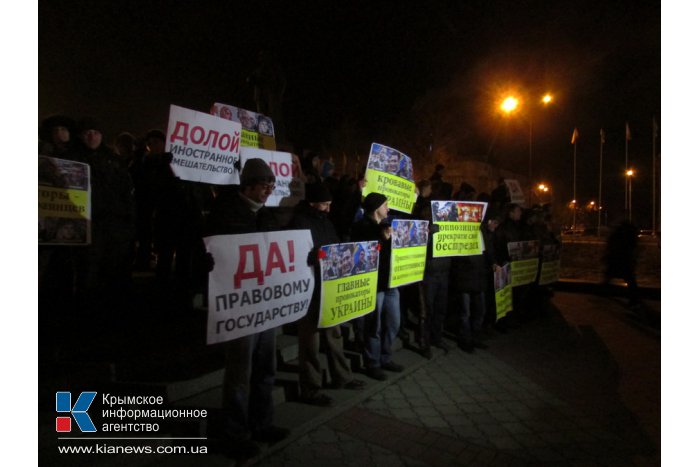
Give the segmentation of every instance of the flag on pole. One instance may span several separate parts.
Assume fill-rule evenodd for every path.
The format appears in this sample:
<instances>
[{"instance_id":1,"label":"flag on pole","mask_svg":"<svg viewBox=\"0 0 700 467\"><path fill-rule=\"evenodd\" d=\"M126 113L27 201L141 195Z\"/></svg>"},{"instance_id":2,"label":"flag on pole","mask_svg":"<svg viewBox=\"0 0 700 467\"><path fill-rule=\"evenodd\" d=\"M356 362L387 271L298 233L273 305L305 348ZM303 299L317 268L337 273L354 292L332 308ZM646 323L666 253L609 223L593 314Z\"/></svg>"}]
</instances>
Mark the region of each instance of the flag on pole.
<instances>
[{"instance_id":1,"label":"flag on pole","mask_svg":"<svg viewBox=\"0 0 700 467\"><path fill-rule=\"evenodd\" d=\"M575 128L573 132L571 140L571 144L575 144L577 142L579 135L577 128Z\"/></svg>"},{"instance_id":2,"label":"flag on pole","mask_svg":"<svg viewBox=\"0 0 700 467\"><path fill-rule=\"evenodd\" d=\"M631 132L628 124L627 121L625 125L626 127L626 139L627 141L631 140Z\"/></svg>"},{"instance_id":3,"label":"flag on pole","mask_svg":"<svg viewBox=\"0 0 700 467\"><path fill-rule=\"evenodd\" d=\"M604 144L605 142L605 133L603 129L601 127L600 132L600 140L601 144Z\"/></svg>"},{"instance_id":4,"label":"flag on pole","mask_svg":"<svg viewBox=\"0 0 700 467\"><path fill-rule=\"evenodd\" d=\"M653 117L653 136L654 138L658 137L658 127L657 123L655 119L655 117Z\"/></svg>"}]
</instances>

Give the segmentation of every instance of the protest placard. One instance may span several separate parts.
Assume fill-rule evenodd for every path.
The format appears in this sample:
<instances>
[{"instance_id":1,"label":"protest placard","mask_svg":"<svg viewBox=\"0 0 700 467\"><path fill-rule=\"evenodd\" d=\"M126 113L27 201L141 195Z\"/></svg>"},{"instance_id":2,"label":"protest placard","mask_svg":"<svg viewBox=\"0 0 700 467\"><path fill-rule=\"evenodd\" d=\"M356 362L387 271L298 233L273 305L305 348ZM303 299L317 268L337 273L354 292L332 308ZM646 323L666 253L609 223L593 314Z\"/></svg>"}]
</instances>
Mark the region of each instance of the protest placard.
<instances>
[{"instance_id":1,"label":"protest placard","mask_svg":"<svg viewBox=\"0 0 700 467\"><path fill-rule=\"evenodd\" d=\"M171 167L175 176L184 180L222 185L238 184L240 173L240 151L241 127L240 123L215 117L209 114L171 105L166 140L166 148L173 156Z\"/></svg>"},{"instance_id":2,"label":"protest placard","mask_svg":"<svg viewBox=\"0 0 700 467\"><path fill-rule=\"evenodd\" d=\"M270 329L302 318L308 310L314 287L313 268L307 264L307 257L313 246L310 230L291 230L285 231L213 236L204 239L207 250L213 256L215 265L209 276L209 305L207 343L212 344L231 340Z\"/></svg>"},{"instance_id":3,"label":"protest placard","mask_svg":"<svg viewBox=\"0 0 700 467\"><path fill-rule=\"evenodd\" d=\"M88 164L45 156L39 156L38 163L38 204L39 244L64 245L86 245L91 243L91 209L90 170Z\"/></svg>"},{"instance_id":4,"label":"protest placard","mask_svg":"<svg viewBox=\"0 0 700 467\"><path fill-rule=\"evenodd\" d=\"M510 259L512 280L512 286L514 287L531 283L536 280L539 266L539 242L535 240L530 241L514 242L508 242L507 246Z\"/></svg>"},{"instance_id":5,"label":"protest placard","mask_svg":"<svg viewBox=\"0 0 700 467\"><path fill-rule=\"evenodd\" d=\"M413 169L410 157L392 148L376 143L372 143L365 173L366 184L361 195L365 196L373 192L384 194L388 199L388 205L390 209L407 213L411 213L416 199L415 184L413 180Z\"/></svg>"},{"instance_id":6,"label":"protest placard","mask_svg":"<svg viewBox=\"0 0 700 467\"><path fill-rule=\"evenodd\" d=\"M487 203L483 202L459 201L432 201L431 205L433 222L439 226L439 231L433 237L433 257L481 255L483 251L483 240L480 230L480 226L487 209Z\"/></svg>"},{"instance_id":7,"label":"protest placard","mask_svg":"<svg viewBox=\"0 0 700 467\"><path fill-rule=\"evenodd\" d=\"M389 283L389 287L393 288L423 280L427 250L429 221L393 219L392 224L392 237L391 260Z\"/></svg>"},{"instance_id":8,"label":"protest placard","mask_svg":"<svg viewBox=\"0 0 700 467\"><path fill-rule=\"evenodd\" d=\"M551 244L542 246L542 259L540 268L539 281L539 285L548 285L557 282L559 278L560 264L560 245L556 244Z\"/></svg>"},{"instance_id":9,"label":"protest placard","mask_svg":"<svg viewBox=\"0 0 700 467\"><path fill-rule=\"evenodd\" d=\"M322 284L321 293L321 308L318 327L323 328L335 326L372 312L376 306L379 254L377 241L335 244L322 246L319 250L319 258Z\"/></svg>"},{"instance_id":10,"label":"protest placard","mask_svg":"<svg viewBox=\"0 0 700 467\"><path fill-rule=\"evenodd\" d=\"M510 197L510 201L515 204L524 205L526 200L525 199L525 195L520 186L519 182L514 179L505 179L504 181L507 187Z\"/></svg>"},{"instance_id":11,"label":"protest placard","mask_svg":"<svg viewBox=\"0 0 700 467\"><path fill-rule=\"evenodd\" d=\"M512 280L510 264L507 263L494 271L494 287L496 300L496 318L497 320L505 317L508 312L513 310L512 301Z\"/></svg>"},{"instance_id":12,"label":"protest placard","mask_svg":"<svg viewBox=\"0 0 700 467\"><path fill-rule=\"evenodd\" d=\"M210 109L210 114L214 115L227 120L236 122L241 124L242 132L241 146L246 147L261 148L276 151L276 146L274 128L273 122L271 118L262 114L230 105L221 103L214 103Z\"/></svg>"}]
</instances>

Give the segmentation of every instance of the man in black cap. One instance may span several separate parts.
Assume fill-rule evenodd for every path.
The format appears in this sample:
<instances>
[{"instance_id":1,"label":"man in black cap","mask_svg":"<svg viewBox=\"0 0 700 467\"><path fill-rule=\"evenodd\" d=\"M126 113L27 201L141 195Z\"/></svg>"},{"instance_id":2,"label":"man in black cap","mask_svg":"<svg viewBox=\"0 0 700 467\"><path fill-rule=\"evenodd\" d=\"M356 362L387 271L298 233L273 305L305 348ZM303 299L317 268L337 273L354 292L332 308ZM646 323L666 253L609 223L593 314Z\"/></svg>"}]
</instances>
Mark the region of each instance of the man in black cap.
<instances>
[{"instance_id":1,"label":"man in black cap","mask_svg":"<svg viewBox=\"0 0 700 467\"><path fill-rule=\"evenodd\" d=\"M386 376L383 370L398 372L403 371L403 367L392 361L392 344L398 333L400 322L400 305L398 288L388 288L390 269L391 247L391 226L382 223L388 216L388 201L385 195L373 192L367 195L363 202L364 215L362 219L352 225L350 234L352 242L373 241L378 241L380 246L376 308L373 312L363 317L364 349L365 363L368 377L379 380L385 380Z\"/></svg>"},{"instance_id":2,"label":"man in black cap","mask_svg":"<svg viewBox=\"0 0 700 467\"><path fill-rule=\"evenodd\" d=\"M322 286L317 251L321 246L339 243L335 228L328 218L328 214L332 201L332 195L324 183L314 183L306 186L306 199L301 201L296 208L290 224L290 229L308 229L311 233L314 247L308 261L315 266L315 285L309 311L298 323L299 355L299 376L301 392L300 402L321 406L330 406L333 401L330 397L320 392L322 384L322 372L319 356L319 334L323 335L327 343L329 368L331 375L331 384L333 388L360 389L364 388L364 382L353 379L352 372L343 351L343 341L340 326L330 328L318 329L320 307L320 292Z\"/></svg>"},{"instance_id":3,"label":"man in black cap","mask_svg":"<svg viewBox=\"0 0 700 467\"><path fill-rule=\"evenodd\" d=\"M260 449L254 441L272 443L282 440L289 434L289 430L272 425L274 409L272 394L275 377L275 354L276 348L275 327L259 333L238 338L226 343L226 355L223 394L223 404L226 420L225 437L231 444L225 447L227 453L239 459L249 459L259 454ZM241 174L240 189L236 190L233 186L224 186L215 201L207 224L207 235L219 235L274 231L279 229L277 220L264 204L275 188L275 176L266 162L258 158L247 160Z\"/></svg>"}]
</instances>

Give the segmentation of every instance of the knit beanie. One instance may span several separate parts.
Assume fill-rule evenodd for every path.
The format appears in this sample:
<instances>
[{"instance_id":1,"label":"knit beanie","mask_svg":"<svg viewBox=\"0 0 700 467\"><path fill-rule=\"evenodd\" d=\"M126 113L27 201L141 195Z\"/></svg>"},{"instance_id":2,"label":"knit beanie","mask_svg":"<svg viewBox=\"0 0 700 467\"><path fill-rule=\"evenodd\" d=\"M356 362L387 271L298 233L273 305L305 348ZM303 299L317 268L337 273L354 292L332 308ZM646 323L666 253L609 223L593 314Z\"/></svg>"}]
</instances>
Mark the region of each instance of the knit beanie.
<instances>
[{"instance_id":1,"label":"knit beanie","mask_svg":"<svg viewBox=\"0 0 700 467\"><path fill-rule=\"evenodd\" d=\"M268 164L263 159L257 158L253 158L247 160L241 174L241 186L250 186L259 183L275 183L275 176Z\"/></svg>"},{"instance_id":2,"label":"knit beanie","mask_svg":"<svg viewBox=\"0 0 700 467\"><path fill-rule=\"evenodd\" d=\"M366 214L370 214L380 207L383 203L387 201L387 197L381 194L373 192L366 196L362 204L362 206Z\"/></svg>"}]
</instances>

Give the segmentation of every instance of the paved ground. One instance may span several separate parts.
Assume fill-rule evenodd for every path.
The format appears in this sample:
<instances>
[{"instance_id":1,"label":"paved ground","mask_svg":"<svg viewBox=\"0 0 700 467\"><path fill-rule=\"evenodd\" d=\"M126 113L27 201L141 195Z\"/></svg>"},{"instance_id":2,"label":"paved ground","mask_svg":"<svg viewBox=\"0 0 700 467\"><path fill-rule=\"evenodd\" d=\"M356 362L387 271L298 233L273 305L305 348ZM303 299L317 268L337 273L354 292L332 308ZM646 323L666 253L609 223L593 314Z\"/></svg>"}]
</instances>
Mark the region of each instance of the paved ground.
<instances>
[{"instance_id":1,"label":"paved ground","mask_svg":"<svg viewBox=\"0 0 700 467\"><path fill-rule=\"evenodd\" d=\"M494 333L488 336L489 349L467 354L455 347L444 356L439 350L430 362L407 348L396 353L396 361L407 366L407 371L382 384L371 380L366 391L328 391L337 402L334 408L318 408L290 401L277 407L276 424L293 429L290 439L263 452L263 457L248 464L267 466L489 466L660 466L660 301L646 301L650 319L642 320L629 313L619 300L590 294L559 291L554 294L551 307L544 316L506 334ZM231 466L236 464L222 455L211 453L204 456L173 455L157 456L61 456L62 465L135 465L155 467L206 466ZM48 426L52 432L53 411Z\"/></svg>"},{"instance_id":2,"label":"paved ground","mask_svg":"<svg viewBox=\"0 0 700 467\"><path fill-rule=\"evenodd\" d=\"M552 299L553 308L547 317L489 339L490 349L469 355L455 348L307 433L260 461L263 466L325 465L399 465L412 466L433 465L516 466L520 465L625 466L660 465L660 339L658 330L651 329L630 316L616 299L560 292ZM648 302L650 309L658 314L659 302Z\"/></svg>"}]
</instances>

